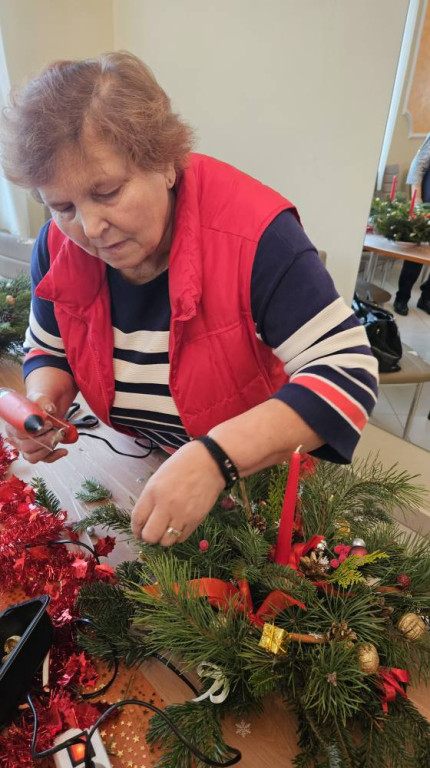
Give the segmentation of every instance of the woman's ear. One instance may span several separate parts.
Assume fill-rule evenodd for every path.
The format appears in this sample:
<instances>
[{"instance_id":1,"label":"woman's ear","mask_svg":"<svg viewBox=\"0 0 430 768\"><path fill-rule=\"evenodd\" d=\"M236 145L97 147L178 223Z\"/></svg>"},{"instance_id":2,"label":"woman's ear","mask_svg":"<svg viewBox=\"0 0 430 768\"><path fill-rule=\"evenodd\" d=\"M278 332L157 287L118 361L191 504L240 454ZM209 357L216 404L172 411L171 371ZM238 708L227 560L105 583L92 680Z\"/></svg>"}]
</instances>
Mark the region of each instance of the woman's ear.
<instances>
[{"instance_id":1,"label":"woman's ear","mask_svg":"<svg viewBox=\"0 0 430 768\"><path fill-rule=\"evenodd\" d=\"M167 187L168 189L172 189L176 181L176 172L173 163L170 163L165 172L165 176Z\"/></svg>"}]
</instances>

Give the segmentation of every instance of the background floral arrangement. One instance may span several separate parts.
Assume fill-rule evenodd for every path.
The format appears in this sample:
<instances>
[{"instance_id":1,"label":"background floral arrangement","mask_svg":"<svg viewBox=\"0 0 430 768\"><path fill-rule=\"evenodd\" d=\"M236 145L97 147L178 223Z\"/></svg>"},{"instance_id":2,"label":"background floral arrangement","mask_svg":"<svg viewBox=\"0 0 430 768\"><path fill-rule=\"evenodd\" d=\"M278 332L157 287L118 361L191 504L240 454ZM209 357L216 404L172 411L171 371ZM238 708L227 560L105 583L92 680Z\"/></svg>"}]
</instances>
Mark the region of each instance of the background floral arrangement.
<instances>
[{"instance_id":1,"label":"background floral arrangement","mask_svg":"<svg viewBox=\"0 0 430 768\"><path fill-rule=\"evenodd\" d=\"M375 232L391 240L417 244L430 242L430 206L423 204L413 207L411 202L407 201L405 196L398 195L392 199L384 200L377 197L373 199L371 210L371 222Z\"/></svg>"}]
</instances>

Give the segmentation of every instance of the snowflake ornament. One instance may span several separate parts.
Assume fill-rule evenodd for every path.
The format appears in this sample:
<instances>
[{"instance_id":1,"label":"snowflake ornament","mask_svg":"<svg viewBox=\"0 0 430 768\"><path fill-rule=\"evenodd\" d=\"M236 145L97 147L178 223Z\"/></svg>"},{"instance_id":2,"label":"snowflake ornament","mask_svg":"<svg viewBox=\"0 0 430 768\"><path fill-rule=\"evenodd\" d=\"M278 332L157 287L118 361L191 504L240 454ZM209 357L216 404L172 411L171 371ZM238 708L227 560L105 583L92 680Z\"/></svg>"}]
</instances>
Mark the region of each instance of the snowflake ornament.
<instances>
[{"instance_id":1,"label":"snowflake ornament","mask_svg":"<svg viewBox=\"0 0 430 768\"><path fill-rule=\"evenodd\" d=\"M234 725L236 725L236 734L242 736L240 737L245 738L246 736L250 735L251 731L251 724L246 722L242 720Z\"/></svg>"}]
</instances>

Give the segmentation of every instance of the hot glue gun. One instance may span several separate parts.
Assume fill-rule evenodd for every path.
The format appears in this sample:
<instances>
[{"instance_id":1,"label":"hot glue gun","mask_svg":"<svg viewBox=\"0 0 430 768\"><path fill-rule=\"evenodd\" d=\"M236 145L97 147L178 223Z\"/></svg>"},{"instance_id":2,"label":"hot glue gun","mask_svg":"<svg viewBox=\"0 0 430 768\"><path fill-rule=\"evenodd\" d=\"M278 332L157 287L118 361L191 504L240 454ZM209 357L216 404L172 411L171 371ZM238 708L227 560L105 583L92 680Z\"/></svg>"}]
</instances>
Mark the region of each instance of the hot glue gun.
<instances>
[{"instance_id":1,"label":"hot glue gun","mask_svg":"<svg viewBox=\"0 0 430 768\"><path fill-rule=\"evenodd\" d=\"M16 429L27 433L29 437L35 439L40 431L48 420L52 425L52 429L56 431L54 444L61 443L71 444L76 442L79 436L76 426L53 415L46 412L35 403L24 396L10 389L4 388L0 388L0 418Z\"/></svg>"}]
</instances>

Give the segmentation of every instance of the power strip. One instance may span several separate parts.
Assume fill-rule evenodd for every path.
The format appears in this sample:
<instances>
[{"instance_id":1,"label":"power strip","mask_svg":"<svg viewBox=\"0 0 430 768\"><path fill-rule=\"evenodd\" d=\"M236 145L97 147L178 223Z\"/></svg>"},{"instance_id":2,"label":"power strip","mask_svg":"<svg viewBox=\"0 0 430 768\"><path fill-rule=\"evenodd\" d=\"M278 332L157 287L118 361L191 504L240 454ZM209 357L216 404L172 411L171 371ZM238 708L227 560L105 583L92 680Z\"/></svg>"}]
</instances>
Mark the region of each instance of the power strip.
<instances>
[{"instance_id":1,"label":"power strip","mask_svg":"<svg viewBox=\"0 0 430 768\"><path fill-rule=\"evenodd\" d=\"M72 728L62 734L55 740L54 745L56 746L76 736L81 736L81 740L77 740L76 744L66 747L53 755L56 768L83 768L85 764L85 745L82 741L87 736L88 732L76 728ZM90 752L93 768L111 768L111 764L108 757L106 750L100 736L97 728L91 738Z\"/></svg>"}]
</instances>

